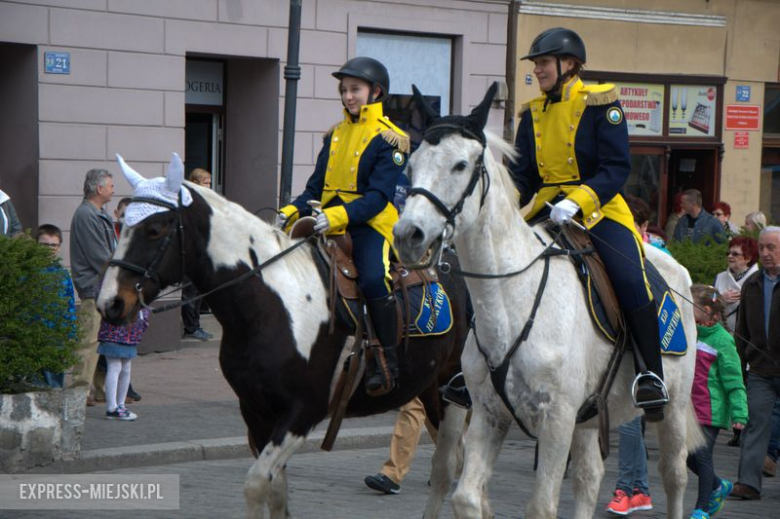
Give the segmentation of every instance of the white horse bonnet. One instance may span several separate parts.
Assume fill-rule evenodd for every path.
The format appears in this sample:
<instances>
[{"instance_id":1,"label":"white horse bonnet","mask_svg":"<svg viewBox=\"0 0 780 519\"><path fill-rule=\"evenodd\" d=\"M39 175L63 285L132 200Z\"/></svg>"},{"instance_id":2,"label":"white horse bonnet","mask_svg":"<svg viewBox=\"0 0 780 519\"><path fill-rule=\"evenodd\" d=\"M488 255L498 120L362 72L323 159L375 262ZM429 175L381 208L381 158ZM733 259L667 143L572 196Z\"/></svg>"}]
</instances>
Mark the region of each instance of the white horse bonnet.
<instances>
[{"instance_id":1,"label":"white horse bonnet","mask_svg":"<svg viewBox=\"0 0 780 519\"><path fill-rule=\"evenodd\" d=\"M119 154L116 155L118 162L125 177L130 185L134 189L133 197L147 198L169 203L174 206L178 206L178 193L181 192L183 207L189 206L192 202L192 196L188 189L182 185L184 173L184 166L178 154L174 152L165 178L161 177L147 179L131 168ZM129 226L135 225L151 215L169 210L166 207L144 202L131 202L125 210L125 223Z\"/></svg>"}]
</instances>

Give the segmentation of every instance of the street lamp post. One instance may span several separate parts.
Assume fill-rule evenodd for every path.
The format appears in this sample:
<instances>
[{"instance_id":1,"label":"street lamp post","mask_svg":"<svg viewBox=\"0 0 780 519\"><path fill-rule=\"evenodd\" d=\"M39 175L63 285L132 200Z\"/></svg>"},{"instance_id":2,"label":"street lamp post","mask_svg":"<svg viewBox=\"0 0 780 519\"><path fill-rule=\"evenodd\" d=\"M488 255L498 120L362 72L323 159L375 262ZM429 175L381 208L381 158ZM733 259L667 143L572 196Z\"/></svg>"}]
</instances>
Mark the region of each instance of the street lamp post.
<instances>
[{"instance_id":1,"label":"street lamp post","mask_svg":"<svg viewBox=\"0 0 780 519\"><path fill-rule=\"evenodd\" d=\"M282 158L279 199L279 207L289 204L291 193L296 112L297 94L297 85L302 73L299 64L299 53L302 0L290 0L288 36L287 62L284 68L284 77L286 81L285 90L285 99L283 129Z\"/></svg>"}]
</instances>

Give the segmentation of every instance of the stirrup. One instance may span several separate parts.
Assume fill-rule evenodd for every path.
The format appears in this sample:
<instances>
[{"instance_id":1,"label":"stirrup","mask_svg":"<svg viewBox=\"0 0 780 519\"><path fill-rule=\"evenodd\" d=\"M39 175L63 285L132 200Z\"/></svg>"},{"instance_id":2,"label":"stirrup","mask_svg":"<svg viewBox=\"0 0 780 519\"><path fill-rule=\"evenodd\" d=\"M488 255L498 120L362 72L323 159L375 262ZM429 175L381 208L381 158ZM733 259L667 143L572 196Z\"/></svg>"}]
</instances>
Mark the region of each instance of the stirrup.
<instances>
[{"instance_id":1,"label":"stirrup","mask_svg":"<svg viewBox=\"0 0 780 519\"><path fill-rule=\"evenodd\" d=\"M633 382L631 392L634 406L643 409L660 407L663 406L669 402L669 397L668 390L663 380L658 375L648 370L647 372L638 374ZM644 402L637 402L637 395L639 382L644 380L648 379L654 384L656 388L660 389L662 394L661 398Z\"/></svg>"},{"instance_id":2,"label":"stirrup","mask_svg":"<svg viewBox=\"0 0 780 519\"><path fill-rule=\"evenodd\" d=\"M456 406L467 410L471 409L472 403L470 395L466 386L465 379L462 372L455 375L444 385L439 388L443 400Z\"/></svg>"}]
</instances>

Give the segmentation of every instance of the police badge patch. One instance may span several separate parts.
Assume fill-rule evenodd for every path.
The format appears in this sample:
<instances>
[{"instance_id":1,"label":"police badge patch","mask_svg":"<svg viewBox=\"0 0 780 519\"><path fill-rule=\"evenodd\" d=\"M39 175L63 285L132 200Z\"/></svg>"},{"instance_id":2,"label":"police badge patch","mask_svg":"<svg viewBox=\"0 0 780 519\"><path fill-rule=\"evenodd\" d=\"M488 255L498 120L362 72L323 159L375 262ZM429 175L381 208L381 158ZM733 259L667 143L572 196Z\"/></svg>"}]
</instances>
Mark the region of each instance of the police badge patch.
<instances>
[{"instance_id":1,"label":"police badge patch","mask_svg":"<svg viewBox=\"0 0 780 519\"><path fill-rule=\"evenodd\" d=\"M621 109L617 107L612 107L607 111L606 115L609 122L616 125L621 123L623 119L623 114Z\"/></svg>"},{"instance_id":2,"label":"police badge patch","mask_svg":"<svg viewBox=\"0 0 780 519\"><path fill-rule=\"evenodd\" d=\"M405 159L404 155L401 151L397 150L394 150L392 157L393 161L396 165L401 166L404 164Z\"/></svg>"}]
</instances>

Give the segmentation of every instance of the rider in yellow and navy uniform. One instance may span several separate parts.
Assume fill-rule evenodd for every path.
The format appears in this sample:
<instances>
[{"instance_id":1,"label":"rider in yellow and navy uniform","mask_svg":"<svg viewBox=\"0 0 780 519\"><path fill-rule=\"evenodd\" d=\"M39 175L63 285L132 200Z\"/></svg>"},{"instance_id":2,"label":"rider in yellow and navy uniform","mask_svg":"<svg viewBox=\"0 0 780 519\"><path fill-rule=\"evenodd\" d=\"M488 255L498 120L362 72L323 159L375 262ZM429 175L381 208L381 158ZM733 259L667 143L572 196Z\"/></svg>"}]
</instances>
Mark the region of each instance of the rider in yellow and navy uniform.
<instances>
[{"instance_id":1,"label":"rider in yellow and navy uniform","mask_svg":"<svg viewBox=\"0 0 780 519\"><path fill-rule=\"evenodd\" d=\"M398 220L398 213L393 204L396 186L405 166L409 150L409 137L383 115L382 102L389 92L389 75L383 64L371 58L359 57L347 61L333 76L339 80L339 90L344 108L345 118L326 133L314 172L307 183L305 191L290 204L280 209L286 222L291 223L299 216L311 215L311 208L306 204L311 200L320 200L323 208L314 230L330 234L342 234L348 230L353 240L353 259L359 274L358 282L365 298L373 327L384 352L386 370L377 361L377 370L367 379L367 390L373 394L388 392L396 383L398 362L395 349L397 338L396 307L389 270L389 258L393 241L392 228Z\"/></svg>"},{"instance_id":2,"label":"rider in yellow and navy uniform","mask_svg":"<svg viewBox=\"0 0 780 519\"><path fill-rule=\"evenodd\" d=\"M629 142L627 127L614 85L584 85L577 74L586 60L584 41L573 31L560 27L541 32L533 42L529 54L521 59L534 60L534 72L544 94L523 106L515 146L521 158L509 168L521 196L521 206L534 201L527 220L547 210L547 201L555 205L549 215L558 225L575 218L587 228L593 244L604 263L624 312L629 332L645 363L635 362L637 373L637 404L645 409L648 420L661 420L663 415L662 409L668 398L663 379L657 316L645 275L641 239L633 224L633 217L621 193L631 169Z\"/></svg>"}]
</instances>

